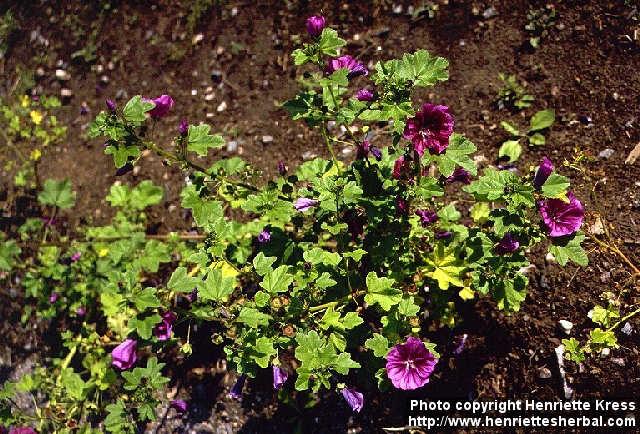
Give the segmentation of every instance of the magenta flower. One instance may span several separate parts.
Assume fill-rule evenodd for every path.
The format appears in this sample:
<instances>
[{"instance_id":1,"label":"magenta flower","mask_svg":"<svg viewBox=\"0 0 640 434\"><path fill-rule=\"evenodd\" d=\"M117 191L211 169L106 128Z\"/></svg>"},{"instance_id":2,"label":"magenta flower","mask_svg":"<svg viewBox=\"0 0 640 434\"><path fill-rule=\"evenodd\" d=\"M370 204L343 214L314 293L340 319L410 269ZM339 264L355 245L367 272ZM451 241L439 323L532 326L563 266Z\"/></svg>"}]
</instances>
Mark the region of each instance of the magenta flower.
<instances>
[{"instance_id":1,"label":"magenta flower","mask_svg":"<svg viewBox=\"0 0 640 434\"><path fill-rule=\"evenodd\" d=\"M175 409L177 412L181 414L186 413L188 406L187 402L181 399L175 399L177 400L172 400L170 403L170 407Z\"/></svg>"},{"instance_id":2,"label":"magenta flower","mask_svg":"<svg viewBox=\"0 0 640 434\"><path fill-rule=\"evenodd\" d=\"M37 431L30 427L15 427L10 429L9 434L37 434Z\"/></svg>"},{"instance_id":3,"label":"magenta flower","mask_svg":"<svg viewBox=\"0 0 640 434\"><path fill-rule=\"evenodd\" d=\"M197 287L196 289L192 289L194 290L189 294L184 297L186 297L188 301L192 303L196 301L198 297L198 292Z\"/></svg>"},{"instance_id":4,"label":"magenta flower","mask_svg":"<svg viewBox=\"0 0 640 434\"><path fill-rule=\"evenodd\" d=\"M242 374L237 380L233 387L232 388L229 394L230 397L234 399L240 399L242 396L245 380L246 382L246 375Z\"/></svg>"},{"instance_id":5,"label":"magenta flower","mask_svg":"<svg viewBox=\"0 0 640 434\"><path fill-rule=\"evenodd\" d=\"M377 161L381 161L382 157L382 153L380 149L374 146L371 146L370 150L371 154L375 157Z\"/></svg>"},{"instance_id":6,"label":"magenta flower","mask_svg":"<svg viewBox=\"0 0 640 434\"><path fill-rule=\"evenodd\" d=\"M426 227L438 220L438 216L433 210L429 210L419 209L414 212L420 218L421 226Z\"/></svg>"},{"instance_id":7,"label":"magenta flower","mask_svg":"<svg viewBox=\"0 0 640 434\"><path fill-rule=\"evenodd\" d=\"M306 28L309 35L313 37L317 37L320 36L326 24L326 20L323 16L319 15L320 16L313 16L309 17L306 21Z\"/></svg>"},{"instance_id":8,"label":"magenta flower","mask_svg":"<svg viewBox=\"0 0 640 434\"><path fill-rule=\"evenodd\" d=\"M397 180L414 178L413 177L411 165L411 161L407 160L404 156L400 156L394 163L394 169L393 167L392 177Z\"/></svg>"},{"instance_id":9,"label":"magenta flower","mask_svg":"<svg viewBox=\"0 0 640 434\"><path fill-rule=\"evenodd\" d=\"M354 78L361 75L365 76L368 75L368 71L364 64L358 61L350 55L344 55L337 58L332 59L328 62L327 69L328 73L332 73L340 69L348 69L348 79Z\"/></svg>"},{"instance_id":10,"label":"magenta flower","mask_svg":"<svg viewBox=\"0 0 640 434\"><path fill-rule=\"evenodd\" d=\"M84 317L86 314L86 308L83 306L79 306L76 310L76 315L79 317Z\"/></svg>"},{"instance_id":11,"label":"magenta flower","mask_svg":"<svg viewBox=\"0 0 640 434\"><path fill-rule=\"evenodd\" d=\"M518 240L509 232L507 232L494 248L495 252L502 255L515 252L519 248L520 244Z\"/></svg>"},{"instance_id":12,"label":"magenta flower","mask_svg":"<svg viewBox=\"0 0 640 434\"><path fill-rule=\"evenodd\" d=\"M396 213L399 215L406 215L408 212L409 205L407 201L403 198L399 196L397 196L395 201L396 209Z\"/></svg>"},{"instance_id":13,"label":"magenta flower","mask_svg":"<svg viewBox=\"0 0 640 434\"><path fill-rule=\"evenodd\" d=\"M273 372L273 386L275 390L277 390L281 388L287 380L289 375L285 370L278 366L274 365L272 366Z\"/></svg>"},{"instance_id":14,"label":"magenta flower","mask_svg":"<svg viewBox=\"0 0 640 434\"><path fill-rule=\"evenodd\" d=\"M137 353L136 355L137 345L137 341L133 339L127 339L112 350L111 354L112 358L112 365L122 370L126 370L132 367L135 363L137 359Z\"/></svg>"},{"instance_id":15,"label":"magenta flower","mask_svg":"<svg viewBox=\"0 0 640 434\"><path fill-rule=\"evenodd\" d=\"M172 334L172 327L178 316L172 311L168 311L162 314L162 318L160 323L158 323L154 329L154 334L159 341L165 341L170 339Z\"/></svg>"},{"instance_id":16,"label":"magenta flower","mask_svg":"<svg viewBox=\"0 0 640 434\"><path fill-rule=\"evenodd\" d=\"M178 129L180 136L185 137L188 135L189 124L187 120L186 119L182 119L180 122Z\"/></svg>"},{"instance_id":17,"label":"magenta flower","mask_svg":"<svg viewBox=\"0 0 640 434\"><path fill-rule=\"evenodd\" d=\"M555 168L552 163L552 162L545 156L542 160L535 174L533 182L534 188L539 191Z\"/></svg>"},{"instance_id":18,"label":"magenta flower","mask_svg":"<svg viewBox=\"0 0 640 434\"><path fill-rule=\"evenodd\" d=\"M277 165L278 171L281 176L285 176L287 172L287 168L284 162L285 161L280 160Z\"/></svg>"},{"instance_id":19,"label":"magenta flower","mask_svg":"<svg viewBox=\"0 0 640 434\"><path fill-rule=\"evenodd\" d=\"M258 243L263 244L264 244L269 242L271 238L271 233L267 230L262 230L257 237L257 239Z\"/></svg>"},{"instance_id":20,"label":"magenta flower","mask_svg":"<svg viewBox=\"0 0 640 434\"><path fill-rule=\"evenodd\" d=\"M366 140L363 140L363 141L357 144L356 154L356 158L360 159L364 159L367 158L371 148L370 142Z\"/></svg>"},{"instance_id":21,"label":"magenta flower","mask_svg":"<svg viewBox=\"0 0 640 434\"><path fill-rule=\"evenodd\" d=\"M357 91L356 97L359 101L368 102L373 101L374 99L374 93L369 90L369 89L364 88Z\"/></svg>"},{"instance_id":22,"label":"magenta flower","mask_svg":"<svg viewBox=\"0 0 640 434\"><path fill-rule=\"evenodd\" d=\"M575 233L581 227L584 217L584 207L581 203L570 190L567 195L569 202L567 203L559 199L548 199L539 202L538 207L544 223L547 228L549 237L561 237Z\"/></svg>"},{"instance_id":23,"label":"magenta flower","mask_svg":"<svg viewBox=\"0 0 640 434\"><path fill-rule=\"evenodd\" d=\"M53 304L58 300L59 296L60 295L56 292L52 292L50 295L49 299L49 303L52 304Z\"/></svg>"},{"instance_id":24,"label":"magenta flower","mask_svg":"<svg viewBox=\"0 0 640 434\"><path fill-rule=\"evenodd\" d=\"M171 96L164 94L154 99L145 99L145 101L153 102L156 106L148 113L152 118L157 119L161 118L167 115L170 110L174 105L174 101Z\"/></svg>"},{"instance_id":25,"label":"magenta flower","mask_svg":"<svg viewBox=\"0 0 640 434\"><path fill-rule=\"evenodd\" d=\"M359 392L354 388L346 387L342 389L342 395L353 411L357 413L360 412L363 407L364 403L363 394Z\"/></svg>"},{"instance_id":26,"label":"magenta flower","mask_svg":"<svg viewBox=\"0 0 640 434\"><path fill-rule=\"evenodd\" d=\"M296 200L294 207L297 211L304 212L317 205L318 205L319 201L314 199L306 198L303 197Z\"/></svg>"},{"instance_id":27,"label":"magenta flower","mask_svg":"<svg viewBox=\"0 0 640 434\"><path fill-rule=\"evenodd\" d=\"M433 154L442 154L449 145L449 138L453 132L454 124L454 119L447 106L425 103L415 116L407 121L404 131L403 137L411 141L417 153L422 156L427 149Z\"/></svg>"},{"instance_id":28,"label":"magenta flower","mask_svg":"<svg viewBox=\"0 0 640 434\"><path fill-rule=\"evenodd\" d=\"M81 257L81 252L75 252L70 258L72 262L77 262Z\"/></svg>"},{"instance_id":29,"label":"magenta flower","mask_svg":"<svg viewBox=\"0 0 640 434\"><path fill-rule=\"evenodd\" d=\"M470 184L471 180L471 175L468 171L461 167L457 167L451 176L447 177L446 181L449 183L458 182L460 182L466 184Z\"/></svg>"},{"instance_id":30,"label":"magenta flower","mask_svg":"<svg viewBox=\"0 0 640 434\"><path fill-rule=\"evenodd\" d=\"M419 388L423 386L429 382L429 378L434 370L437 360L429 351L420 339L413 337L409 337L405 343L394 346L389 352L386 357L387 361L386 366L387 375L395 387L404 390L411 390Z\"/></svg>"},{"instance_id":31,"label":"magenta flower","mask_svg":"<svg viewBox=\"0 0 640 434\"><path fill-rule=\"evenodd\" d=\"M106 100L106 105L109 111L113 113L115 113L116 109L116 104L113 100L109 99Z\"/></svg>"}]
</instances>

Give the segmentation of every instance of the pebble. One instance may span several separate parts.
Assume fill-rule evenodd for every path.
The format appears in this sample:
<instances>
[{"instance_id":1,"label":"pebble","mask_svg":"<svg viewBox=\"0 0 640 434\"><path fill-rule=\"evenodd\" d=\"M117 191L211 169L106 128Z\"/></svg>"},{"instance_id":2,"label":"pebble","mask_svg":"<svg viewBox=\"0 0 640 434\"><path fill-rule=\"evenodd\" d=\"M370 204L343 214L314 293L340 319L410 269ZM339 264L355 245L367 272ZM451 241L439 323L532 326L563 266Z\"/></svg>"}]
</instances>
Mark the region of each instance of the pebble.
<instances>
[{"instance_id":1,"label":"pebble","mask_svg":"<svg viewBox=\"0 0 640 434\"><path fill-rule=\"evenodd\" d=\"M220 83L222 80L222 72L219 70L213 70L211 73L211 77L212 81L216 83Z\"/></svg>"},{"instance_id":2,"label":"pebble","mask_svg":"<svg viewBox=\"0 0 640 434\"><path fill-rule=\"evenodd\" d=\"M224 101L218 105L217 109L217 112L221 112L227 109L227 103Z\"/></svg>"},{"instance_id":3,"label":"pebble","mask_svg":"<svg viewBox=\"0 0 640 434\"><path fill-rule=\"evenodd\" d=\"M56 69L55 74L55 76L58 80L65 81L69 80L71 78L69 73L62 69Z\"/></svg>"},{"instance_id":4,"label":"pebble","mask_svg":"<svg viewBox=\"0 0 640 434\"><path fill-rule=\"evenodd\" d=\"M611 362L619 366L623 367L625 366L625 362L624 359L620 358L613 358L612 357Z\"/></svg>"},{"instance_id":5,"label":"pebble","mask_svg":"<svg viewBox=\"0 0 640 434\"><path fill-rule=\"evenodd\" d=\"M62 98L70 98L74 95L73 94L72 90L67 88L62 88L60 94Z\"/></svg>"},{"instance_id":6,"label":"pebble","mask_svg":"<svg viewBox=\"0 0 640 434\"><path fill-rule=\"evenodd\" d=\"M268 143L272 143L273 141L273 136L268 135L264 135L263 137L262 135L262 142L266 144Z\"/></svg>"},{"instance_id":7,"label":"pebble","mask_svg":"<svg viewBox=\"0 0 640 434\"><path fill-rule=\"evenodd\" d=\"M115 97L115 98L119 100L122 99L126 99L128 95L126 91L124 89L120 89L116 92Z\"/></svg>"},{"instance_id":8,"label":"pebble","mask_svg":"<svg viewBox=\"0 0 640 434\"><path fill-rule=\"evenodd\" d=\"M197 45L199 43L204 39L204 35L201 33L194 35L192 39L192 43L193 45Z\"/></svg>"},{"instance_id":9,"label":"pebble","mask_svg":"<svg viewBox=\"0 0 640 434\"><path fill-rule=\"evenodd\" d=\"M633 329L630 323L628 322L626 322L624 326L623 326L621 330L624 334L629 335L633 332Z\"/></svg>"},{"instance_id":10,"label":"pebble","mask_svg":"<svg viewBox=\"0 0 640 434\"><path fill-rule=\"evenodd\" d=\"M492 7L486 8L483 13L483 18L485 19L489 19L498 15L498 13L495 8Z\"/></svg>"},{"instance_id":11,"label":"pebble","mask_svg":"<svg viewBox=\"0 0 640 434\"><path fill-rule=\"evenodd\" d=\"M206 94L204 99L207 101L212 101L215 97L215 95L211 93L210 94ZM219 111L221 111L220 109Z\"/></svg>"},{"instance_id":12,"label":"pebble","mask_svg":"<svg viewBox=\"0 0 640 434\"><path fill-rule=\"evenodd\" d=\"M615 151L614 150L610 148L606 148L599 153L599 157L603 159L608 159L613 155Z\"/></svg>"},{"instance_id":13,"label":"pebble","mask_svg":"<svg viewBox=\"0 0 640 434\"><path fill-rule=\"evenodd\" d=\"M110 83L109 82L109 77L106 75L102 75L100 79L101 83L106 84Z\"/></svg>"},{"instance_id":14,"label":"pebble","mask_svg":"<svg viewBox=\"0 0 640 434\"><path fill-rule=\"evenodd\" d=\"M573 323L567 320L560 320L559 323L560 326L566 334L569 334L571 331L574 325Z\"/></svg>"},{"instance_id":15,"label":"pebble","mask_svg":"<svg viewBox=\"0 0 640 434\"><path fill-rule=\"evenodd\" d=\"M603 348L601 351L601 355L605 357L609 356L610 354L610 348Z\"/></svg>"},{"instance_id":16,"label":"pebble","mask_svg":"<svg viewBox=\"0 0 640 434\"><path fill-rule=\"evenodd\" d=\"M238 148L238 142L236 141L229 141L226 148L227 152L232 153L236 152Z\"/></svg>"},{"instance_id":17,"label":"pebble","mask_svg":"<svg viewBox=\"0 0 640 434\"><path fill-rule=\"evenodd\" d=\"M586 125L589 125L593 123L592 118L588 115L581 114L580 116L579 114L578 120L582 123Z\"/></svg>"},{"instance_id":18,"label":"pebble","mask_svg":"<svg viewBox=\"0 0 640 434\"><path fill-rule=\"evenodd\" d=\"M542 379L547 379L551 378L552 375L551 370L545 367L541 367L543 368L539 368L538 373L538 377Z\"/></svg>"},{"instance_id":19,"label":"pebble","mask_svg":"<svg viewBox=\"0 0 640 434\"><path fill-rule=\"evenodd\" d=\"M403 10L403 5L401 4L397 4L393 6L392 10L394 14L402 14Z\"/></svg>"},{"instance_id":20,"label":"pebble","mask_svg":"<svg viewBox=\"0 0 640 434\"><path fill-rule=\"evenodd\" d=\"M198 92L196 89L192 89L191 91L191 95L193 96L197 96Z\"/></svg>"},{"instance_id":21,"label":"pebble","mask_svg":"<svg viewBox=\"0 0 640 434\"><path fill-rule=\"evenodd\" d=\"M302 155L303 160L307 161L310 160L311 160L317 157L317 156L318 155L311 151L305 151Z\"/></svg>"},{"instance_id":22,"label":"pebble","mask_svg":"<svg viewBox=\"0 0 640 434\"><path fill-rule=\"evenodd\" d=\"M36 70L36 77L41 78L45 76L45 71L43 67L38 67Z\"/></svg>"}]
</instances>

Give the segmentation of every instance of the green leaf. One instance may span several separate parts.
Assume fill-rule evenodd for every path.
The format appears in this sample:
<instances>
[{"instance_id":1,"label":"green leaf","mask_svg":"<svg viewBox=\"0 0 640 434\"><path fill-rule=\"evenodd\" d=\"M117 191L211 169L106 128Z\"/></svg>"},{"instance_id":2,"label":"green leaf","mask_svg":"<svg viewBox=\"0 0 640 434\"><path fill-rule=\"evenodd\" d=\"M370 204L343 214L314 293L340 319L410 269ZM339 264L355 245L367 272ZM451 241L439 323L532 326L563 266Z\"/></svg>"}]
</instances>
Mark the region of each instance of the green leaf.
<instances>
[{"instance_id":1,"label":"green leaf","mask_svg":"<svg viewBox=\"0 0 640 434\"><path fill-rule=\"evenodd\" d=\"M73 399L79 401L83 398L86 385L79 374L75 373L73 369L69 368L64 368L61 372L60 376L61 382L64 387L67 394Z\"/></svg>"},{"instance_id":2,"label":"green leaf","mask_svg":"<svg viewBox=\"0 0 640 434\"><path fill-rule=\"evenodd\" d=\"M161 321L161 317L157 314L152 314L152 315L144 317L139 316L135 318L130 319L128 323L128 327L133 330L135 329L137 334L144 339L150 339L152 334L153 328Z\"/></svg>"},{"instance_id":3,"label":"green leaf","mask_svg":"<svg viewBox=\"0 0 640 434\"><path fill-rule=\"evenodd\" d=\"M554 124L555 118L555 110L551 109L548 109L537 112L530 120L530 124L529 133L533 132L538 131L545 129L549 127Z\"/></svg>"},{"instance_id":4,"label":"green leaf","mask_svg":"<svg viewBox=\"0 0 640 434\"><path fill-rule=\"evenodd\" d=\"M127 102L123 110L123 115L126 120L131 123L137 126L142 124L146 118L145 114L155 108L155 103L148 101L143 100L140 95L136 95Z\"/></svg>"},{"instance_id":5,"label":"green leaf","mask_svg":"<svg viewBox=\"0 0 640 434\"><path fill-rule=\"evenodd\" d=\"M237 320L242 323L246 324L252 328L258 328L259 325L267 326L271 317L270 315L261 312L254 308L248 307L243 307L241 310Z\"/></svg>"},{"instance_id":6,"label":"green leaf","mask_svg":"<svg viewBox=\"0 0 640 434\"><path fill-rule=\"evenodd\" d=\"M476 202L470 209L470 215L476 224L477 223L482 224L488 220L490 213L490 205L486 202Z\"/></svg>"},{"instance_id":7,"label":"green leaf","mask_svg":"<svg viewBox=\"0 0 640 434\"><path fill-rule=\"evenodd\" d=\"M326 27L322 31L318 44L320 52L324 55L334 57L338 55L338 49L346 45L346 41L338 36L338 32L336 30Z\"/></svg>"},{"instance_id":8,"label":"green leaf","mask_svg":"<svg viewBox=\"0 0 640 434\"><path fill-rule=\"evenodd\" d=\"M588 257L581 245L585 238L585 235L581 233L576 233L573 237L569 238L564 237L560 238L552 239L553 244L550 246L549 251L556 259L561 266L565 266L569 260L581 266L586 266L588 263Z\"/></svg>"},{"instance_id":9,"label":"green leaf","mask_svg":"<svg viewBox=\"0 0 640 434\"><path fill-rule=\"evenodd\" d=\"M306 63L310 60L310 58L305 51L306 50L300 49L296 49L292 52L292 56L294 60L294 63L297 67Z\"/></svg>"},{"instance_id":10,"label":"green leaf","mask_svg":"<svg viewBox=\"0 0 640 434\"><path fill-rule=\"evenodd\" d=\"M265 337L260 337L256 340L256 344L254 348L255 354L251 354L251 358L256 361L259 367L263 368L267 368L270 364L272 357L277 354L277 350L274 349L273 342L269 338Z\"/></svg>"},{"instance_id":11,"label":"green leaf","mask_svg":"<svg viewBox=\"0 0 640 434\"><path fill-rule=\"evenodd\" d=\"M519 140L509 140L504 142L501 146L499 150L499 155L498 153L499 158L508 157L508 162L512 163L518 160L522 152L522 147Z\"/></svg>"},{"instance_id":12,"label":"green leaf","mask_svg":"<svg viewBox=\"0 0 640 434\"><path fill-rule=\"evenodd\" d=\"M0 242L0 271L10 271L13 267L16 257L21 253L21 249L14 240L7 240L9 241Z\"/></svg>"},{"instance_id":13,"label":"green leaf","mask_svg":"<svg viewBox=\"0 0 640 434\"><path fill-rule=\"evenodd\" d=\"M506 170L500 171L492 168L488 168L484 171L483 175L469 185L464 187L463 190L481 197L485 197L487 200L492 201L502 198L505 193L505 188L516 179L516 175Z\"/></svg>"},{"instance_id":14,"label":"green leaf","mask_svg":"<svg viewBox=\"0 0 640 434\"><path fill-rule=\"evenodd\" d=\"M565 348L565 352L568 354L568 358L573 361L577 363L581 363L585 361L586 357L584 351L579 342L574 337L569 339L563 339L562 342Z\"/></svg>"},{"instance_id":15,"label":"green leaf","mask_svg":"<svg viewBox=\"0 0 640 434\"><path fill-rule=\"evenodd\" d=\"M446 249L442 243L439 243L434 251L424 259L428 270L427 275L438 282L439 289L447 290L451 284L458 287L465 286L461 279L461 275L465 268L455 254L453 249Z\"/></svg>"},{"instance_id":16,"label":"green leaf","mask_svg":"<svg viewBox=\"0 0 640 434\"><path fill-rule=\"evenodd\" d=\"M273 265L277 259L276 257L269 257L265 256L263 252L259 252L253 260L253 265L255 270L260 276L264 276L266 274L271 270Z\"/></svg>"},{"instance_id":17,"label":"green leaf","mask_svg":"<svg viewBox=\"0 0 640 434\"><path fill-rule=\"evenodd\" d=\"M500 126L506 131L513 136L520 136L520 133L518 129L512 124L506 121L501 121Z\"/></svg>"},{"instance_id":18,"label":"green leaf","mask_svg":"<svg viewBox=\"0 0 640 434\"><path fill-rule=\"evenodd\" d=\"M472 154L477 150L476 146L470 141L460 134L454 133L450 138L450 143L444 154L434 157L437 163L440 173L446 177L451 176L457 166L463 167L465 169L473 175L477 175L477 169L473 160L470 156Z\"/></svg>"},{"instance_id":19,"label":"green leaf","mask_svg":"<svg viewBox=\"0 0 640 434\"><path fill-rule=\"evenodd\" d=\"M563 176L553 173L547 179L541 188L541 191L544 196L550 198L566 198L566 193L570 185L569 179Z\"/></svg>"},{"instance_id":20,"label":"green leaf","mask_svg":"<svg viewBox=\"0 0 640 434\"><path fill-rule=\"evenodd\" d=\"M603 330L600 328L596 328L590 332L590 344L594 344L598 346L602 346L612 348L617 348L618 344L617 339L614 332L609 330Z\"/></svg>"},{"instance_id":21,"label":"green leaf","mask_svg":"<svg viewBox=\"0 0 640 434\"><path fill-rule=\"evenodd\" d=\"M148 287L134 294L132 298L132 301L138 311L143 312L147 309L161 306L160 300L157 298L156 293L157 292L156 288Z\"/></svg>"},{"instance_id":22,"label":"green leaf","mask_svg":"<svg viewBox=\"0 0 640 434\"><path fill-rule=\"evenodd\" d=\"M222 147L225 143L224 138L220 135L210 135L211 126L204 124L199 125L190 125L188 130L187 143L187 151L194 152L199 156L206 156L208 153L208 149Z\"/></svg>"},{"instance_id":23,"label":"green leaf","mask_svg":"<svg viewBox=\"0 0 640 434\"><path fill-rule=\"evenodd\" d=\"M44 182L43 189L38 195L38 200L41 204L54 206L63 209L74 207L76 194L72 190L71 182L67 179L59 181L48 179Z\"/></svg>"},{"instance_id":24,"label":"green leaf","mask_svg":"<svg viewBox=\"0 0 640 434\"><path fill-rule=\"evenodd\" d=\"M341 259L340 254L334 252L330 252L318 247L314 247L313 249L307 250L303 253L303 257L305 261L309 262L314 265L322 264L331 267L336 267L340 263Z\"/></svg>"},{"instance_id":25,"label":"green leaf","mask_svg":"<svg viewBox=\"0 0 640 434\"><path fill-rule=\"evenodd\" d=\"M136 146L132 145L128 146L123 145L123 146L108 145L103 152L107 155L112 155L116 168L120 168L124 166L128 163L130 158L135 159L141 155L140 149Z\"/></svg>"},{"instance_id":26,"label":"green leaf","mask_svg":"<svg viewBox=\"0 0 640 434\"><path fill-rule=\"evenodd\" d=\"M380 334L374 333L373 336L365 341L365 347L373 351L374 356L382 358L386 356L389 350L389 344L388 339Z\"/></svg>"},{"instance_id":27,"label":"green leaf","mask_svg":"<svg viewBox=\"0 0 640 434\"><path fill-rule=\"evenodd\" d=\"M164 191L162 187L154 185L152 181L148 180L144 180L135 187L131 192L131 197L129 206L137 210L141 210L149 206L158 204L162 200Z\"/></svg>"},{"instance_id":28,"label":"green leaf","mask_svg":"<svg viewBox=\"0 0 640 434\"><path fill-rule=\"evenodd\" d=\"M420 308L415 304L413 296L405 296L399 304L398 307L398 312L402 315L406 317L413 317L419 312Z\"/></svg>"},{"instance_id":29,"label":"green leaf","mask_svg":"<svg viewBox=\"0 0 640 434\"><path fill-rule=\"evenodd\" d=\"M233 277L223 277L223 273L221 269L217 268L209 271L203 285L198 294L198 297L206 301L208 300L220 302L225 302L234 291L236 282Z\"/></svg>"},{"instance_id":30,"label":"green leaf","mask_svg":"<svg viewBox=\"0 0 640 434\"><path fill-rule=\"evenodd\" d=\"M172 290L178 292L186 293L187 292L192 292L193 290L201 287L202 283L201 279L193 277L188 275L186 268L181 266L174 270L167 284L167 287Z\"/></svg>"},{"instance_id":31,"label":"green leaf","mask_svg":"<svg viewBox=\"0 0 640 434\"><path fill-rule=\"evenodd\" d=\"M287 292L289 287L293 281L293 275L289 274L288 271L289 267L285 265L282 265L274 270L271 270L266 273L260 285L265 290L270 293Z\"/></svg>"},{"instance_id":32,"label":"green leaf","mask_svg":"<svg viewBox=\"0 0 640 434\"><path fill-rule=\"evenodd\" d=\"M432 56L427 50L421 49L411 54L404 54L402 58L398 63L397 68L397 73L398 77L411 81L414 86L418 86L425 87L434 85L441 81L446 81L448 78L448 67L449 63L446 58Z\"/></svg>"},{"instance_id":33,"label":"green leaf","mask_svg":"<svg viewBox=\"0 0 640 434\"><path fill-rule=\"evenodd\" d=\"M444 195L444 189L438 182L435 178L431 177L424 176L420 178L420 182L415 190L416 196L426 200L430 199L433 197L439 197Z\"/></svg>"},{"instance_id":34,"label":"green leaf","mask_svg":"<svg viewBox=\"0 0 640 434\"><path fill-rule=\"evenodd\" d=\"M184 208L191 209L194 220L199 227L206 227L215 223L223 219L224 215L222 204L220 201L214 201L203 198L200 197L194 184L186 186L182 191L181 196L182 200L181 203Z\"/></svg>"},{"instance_id":35,"label":"green leaf","mask_svg":"<svg viewBox=\"0 0 640 434\"><path fill-rule=\"evenodd\" d=\"M529 143L530 145L537 146L541 146L545 145L546 141L545 137L540 133L536 133L528 137Z\"/></svg>"},{"instance_id":36,"label":"green leaf","mask_svg":"<svg viewBox=\"0 0 640 434\"><path fill-rule=\"evenodd\" d=\"M379 304L384 311L388 311L402 300L402 291L393 287L395 280L385 277L378 277L375 272L369 272L366 278L367 292L365 296L365 300L369 305Z\"/></svg>"}]
</instances>

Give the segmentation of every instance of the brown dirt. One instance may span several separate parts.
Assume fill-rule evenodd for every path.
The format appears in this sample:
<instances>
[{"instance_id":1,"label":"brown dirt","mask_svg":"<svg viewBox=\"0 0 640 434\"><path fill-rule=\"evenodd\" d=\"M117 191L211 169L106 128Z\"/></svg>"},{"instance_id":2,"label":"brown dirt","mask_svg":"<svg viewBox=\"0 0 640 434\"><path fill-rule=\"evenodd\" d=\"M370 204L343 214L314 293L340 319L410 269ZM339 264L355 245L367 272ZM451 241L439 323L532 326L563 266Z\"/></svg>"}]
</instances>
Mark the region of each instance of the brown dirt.
<instances>
[{"instance_id":1,"label":"brown dirt","mask_svg":"<svg viewBox=\"0 0 640 434\"><path fill-rule=\"evenodd\" d=\"M122 90L130 96L138 93L153 96L169 91L176 101L174 112L159 124L155 133L160 140L170 140L181 117L210 122L214 129L239 142L239 154L270 176L281 158L293 167L302 161L304 152L325 153L317 136L299 123L292 122L276 105L296 93L295 72L288 54L294 45L289 36L303 33L303 18L319 11L350 40L349 51L362 53L366 62L389 58L420 47L450 59L451 80L421 98L448 104L456 116L456 130L468 136L491 161L505 136L498 127L499 121L518 117L491 107L499 86L498 72L513 73L526 82L536 101L531 110L554 107L558 117L544 148L528 149L517 167L525 171L546 154L557 163L579 151L591 157L579 170L563 168L591 214L600 207L619 240L640 240L639 164L625 165L624 158L640 139L638 124L640 96L640 43L624 39L640 27L623 1L557 1L558 21L536 51L527 47L524 29L528 8L545 6L541 1L451 1L441 6L435 18L415 22L391 11L392 2L233 2L213 8L196 29L205 39L194 47L183 23L189 7L166 0L157 2L110 2L118 7L106 15L97 39L97 63L106 67L100 75L87 65L69 60L71 54L83 46L84 37L71 36L98 19L98 7L75 1L2 2L0 12L11 6L21 19L22 30L8 56L4 71L11 72L16 64L45 67L47 77L37 84L45 94L58 94L61 86L53 77L57 60L68 63L72 78L68 85L75 95L65 109L64 120L70 124L68 141L43 156L42 177L71 177L78 194L76 209L66 217L70 228L82 221L104 222L110 215L104 198L116 178L110 158L101 154L101 144L83 139L87 121L103 107L103 100ZM378 432L380 427L404 425L408 397L563 398L554 352L564 335L556 324L561 318L574 322L573 336L583 337L593 325L585 315L605 290L617 291L628 270L616 257L596 251L590 255L591 265L580 270L570 266L563 269L540 258L522 311L509 317L499 313L489 301L479 301L462 307L463 321L454 333L435 333L435 340L447 349L454 334L469 333L469 345L461 357L453 358L447 350L429 386L413 394L367 392L368 400L362 414L352 416L341 399L325 398L321 406L305 411L302 420L291 408L277 404L267 382L256 381L241 406L224 396L231 379L186 373L185 397L191 394L195 407L185 425L208 432L245 432L289 432L301 420L305 432L344 432L348 426L362 432ZM577 397L636 397L640 392L638 332L634 330L608 358L594 357L580 368L570 363L568 377ZM125 183L149 178L166 187L166 199L151 215L160 232L189 227L177 206L182 177L177 169L162 166L156 157L146 157L138 173L119 178ZM52 43L47 50L29 42L30 32L37 29ZM637 244L627 243L624 251L638 263ZM223 84L212 83L211 70L222 70ZM184 57L170 60L172 46L184 49ZM65 27L63 16L79 16L78 23ZM484 20L482 12L492 6L499 15ZM92 108L89 116L78 115L82 101ZM597 157L605 147L615 151L609 160ZM539 369L547 367L553 374L550 379L539 378ZM628 304L639 303L637 292L622 298ZM2 189L9 189L9 173L1 175ZM109 85L98 87L101 74L109 76ZM204 95L210 85L214 99L205 102ZM591 116L593 123L585 126L579 116ZM262 135L273 135L273 143L263 144ZM224 100L228 108L220 113L216 109ZM597 181L596 200L589 194ZM635 330L640 330L640 322L632 321ZM13 318L19 305L13 300Z\"/></svg>"}]
</instances>

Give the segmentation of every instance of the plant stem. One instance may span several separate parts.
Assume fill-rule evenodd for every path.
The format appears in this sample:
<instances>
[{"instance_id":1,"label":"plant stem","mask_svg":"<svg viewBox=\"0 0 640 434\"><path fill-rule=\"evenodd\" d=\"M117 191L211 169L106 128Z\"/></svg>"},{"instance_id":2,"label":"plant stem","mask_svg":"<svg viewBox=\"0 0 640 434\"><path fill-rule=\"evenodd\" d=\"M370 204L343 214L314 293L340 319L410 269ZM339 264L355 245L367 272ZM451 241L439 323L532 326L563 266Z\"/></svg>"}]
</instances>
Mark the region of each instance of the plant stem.
<instances>
[{"instance_id":1,"label":"plant stem","mask_svg":"<svg viewBox=\"0 0 640 434\"><path fill-rule=\"evenodd\" d=\"M342 298L340 300L329 302L319 305L311 307L307 311L311 313L320 311L339 304L349 302L354 298L366 294L366 290L361 290L356 292Z\"/></svg>"}]
</instances>

